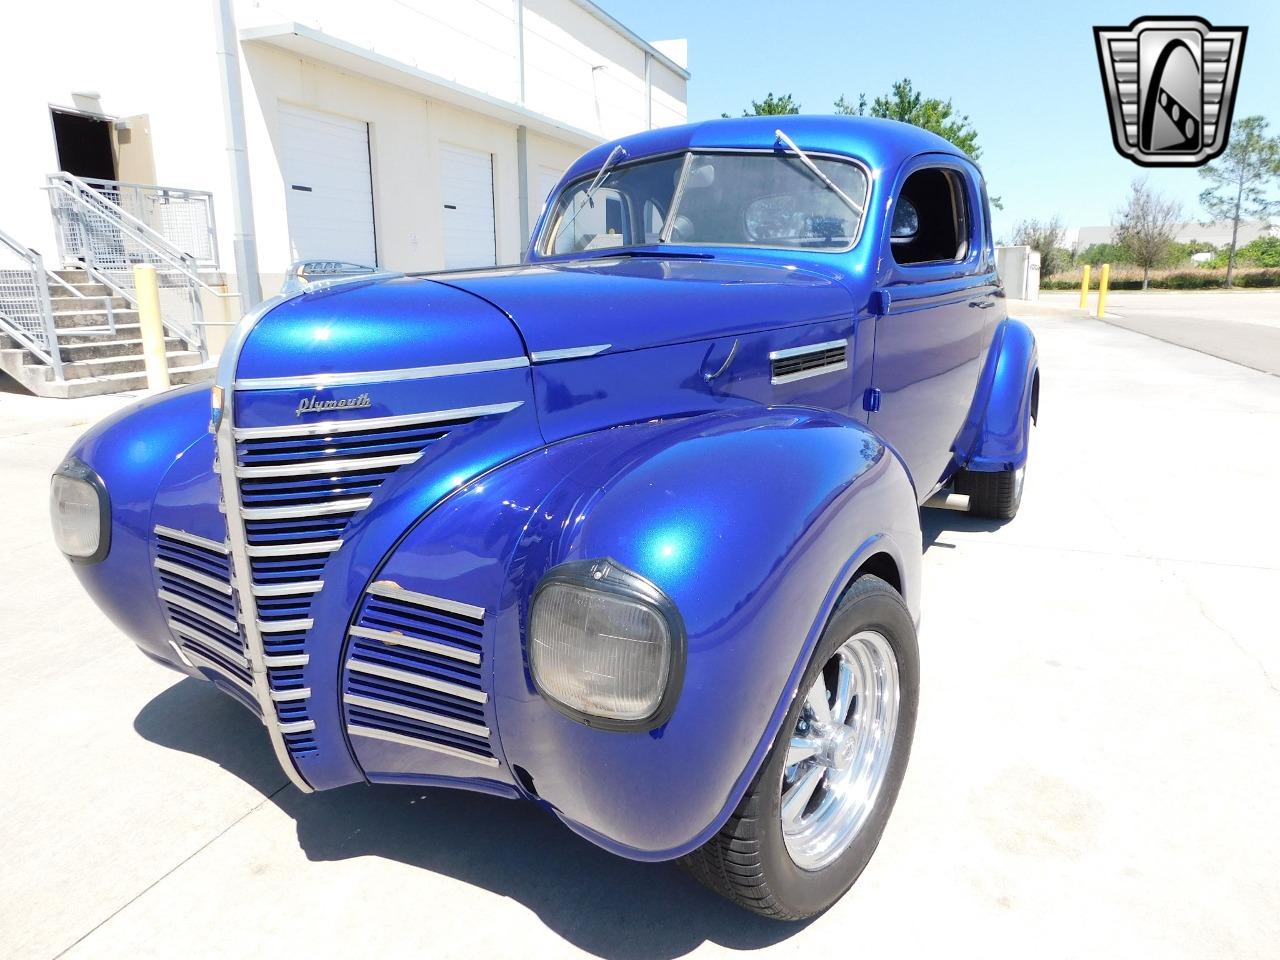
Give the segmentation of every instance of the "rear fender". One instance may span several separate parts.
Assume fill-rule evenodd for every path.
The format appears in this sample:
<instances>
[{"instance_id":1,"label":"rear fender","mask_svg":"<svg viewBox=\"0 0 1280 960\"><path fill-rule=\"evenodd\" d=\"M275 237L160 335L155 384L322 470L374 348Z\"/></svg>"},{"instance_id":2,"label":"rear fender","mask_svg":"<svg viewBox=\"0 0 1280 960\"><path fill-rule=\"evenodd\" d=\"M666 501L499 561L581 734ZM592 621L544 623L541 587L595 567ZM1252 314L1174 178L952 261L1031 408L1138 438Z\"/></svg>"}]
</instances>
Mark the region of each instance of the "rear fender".
<instances>
[{"instance_id":1,"label":"rear fender","mask_svg":"<svg viewBox=\"0 0 1280 960\"><path fill-rule=\"evenodd\" d=\"M975 407L966 428L966 434L958 448L967 452L959 465L973 472L996 472L1019 468L1026 462L1030 426L1038 411L1038 351L1034 335L1027 325L1015 319L1005 319L996 331L986 365L975 396Z\"/></svg>"}]
</instances>

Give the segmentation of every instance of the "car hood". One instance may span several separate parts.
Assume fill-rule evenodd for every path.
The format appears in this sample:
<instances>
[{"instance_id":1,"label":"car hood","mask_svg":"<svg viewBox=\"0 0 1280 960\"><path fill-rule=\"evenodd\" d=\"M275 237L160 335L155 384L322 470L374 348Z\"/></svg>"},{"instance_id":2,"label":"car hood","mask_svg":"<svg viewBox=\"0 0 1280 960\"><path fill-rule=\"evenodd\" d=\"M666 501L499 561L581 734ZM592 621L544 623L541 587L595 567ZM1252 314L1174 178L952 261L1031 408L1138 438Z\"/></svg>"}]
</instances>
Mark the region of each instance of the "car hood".
<instances>
[{"instance_id":1,"label":"car hood","mask_svg":"<svg viewBox=\"0 0 1280 960\"><path fill-rule=\"evenodd\" d=\"M291 298L271 309L253 326L241 350L236 371L236 381L258 382L320 375L330 377L373 371L445 368L461 372L476 364L509 362L512 367L526 364L523 341L509 319L475 296L426 279L397 278L345 284Z\"/></svg>"},{"instance_id":2,"label":"car hood","mask_svg":"<svg viewBox=\"0 0 1280 960\"><path fill-rule=\"evenodd\" d=\"M583 259L433 276L433 280L488 300L516 324L532 356L587 347L604 347L603 354L747 333L849 315L853 302L844 287L829 277L794 267L719 258L627 257Z\"/></svg>"}]
</instances>

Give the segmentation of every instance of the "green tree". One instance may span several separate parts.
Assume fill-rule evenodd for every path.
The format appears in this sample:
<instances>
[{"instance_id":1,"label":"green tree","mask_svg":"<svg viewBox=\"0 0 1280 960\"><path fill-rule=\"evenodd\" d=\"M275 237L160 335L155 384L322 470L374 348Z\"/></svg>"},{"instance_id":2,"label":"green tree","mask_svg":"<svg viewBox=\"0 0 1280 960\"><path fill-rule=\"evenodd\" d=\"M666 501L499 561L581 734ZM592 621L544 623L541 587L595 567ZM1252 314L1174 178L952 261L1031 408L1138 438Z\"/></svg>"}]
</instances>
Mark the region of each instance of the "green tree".
<instances>
[{"instance_id":1,"label":"green tree","mask_svg":"<svg viewBox=\"0 0 1280 960\"><path fill-rule=\"evenodd\" d=\"M914 89L910 78L893 83L890 93L875 98L868 109L866 94L860 94L856 105L850 104L842 95L834 104L836 113L844 115L867 115L906 122L926 129L948 140L976 160L982 153L977 141L977 133L967 115L957 115L951 101L925 97Z\"/></svg>"},{"instance_id":2,"label":"green tree","mask_svg":"<svg viewBox=\"0 0 1280 960\"><path fill-rule=\"evenodd\" d=\"M800 113L801 105L793 100L790 94L776 96L770 91L762 101L752 101L751 109L743 111L742 116L795 115ZM722 118L727 118L731 115L726 113L721 113Z\"/></svg>"},{"instance_id":3,"label":"green tree","mask_svg":"<svg viewBox=\"0 0 1280 960\"><path fill-rule=\"evenodd\" d=\"M1128 251L1133 263L1143 268L1142 290L1148 288L1150 270L1166 261L1174 244L1176 227L1181 216L1181 208L1177 201L1165 197L1150 187L1144 177L1133 181L1130 196L1125 206L1118 211L1114 223L1114 234L1116 242Z\"/></svg>"},{"instance_id":4,"label":"green tree","mask_svg":"<svg viewBox=\"0 0 1280 960\"><path fill-rule=\"evenodd\" d=\"M1128 250L1114 243L1098 243L1087 246L1076 259L1081 263L1096 267L1104 263L1115 264L1127 264L1132 262L1131 256Z\"/></svg>"},{"instance_id":5,"label":"green tree","mask_svg":"<svg viewBox=\"0 0 1280 960\"><path fill-rule=\"evenodd\" d=\"M1235 253L1235 262L1237 266L1246 266L1268 268L1280 267L1280 238L1271 236L1262 236L1240 247ZM1214 258L1213 265L1220 267L1227 266L1228 253L1225 249Z\"/></svg>"},{"instance_id":6,"label":"green tree","mask_svg":"<svg viewBox=\"0 0 1280 960\"><path fill-rule=\"evenodd\" d=\"M1245 219L1267 219L1280 208L1280 201L1270 199L1267 192L1273 181L1280 173L1280 138L1267 136L1268 121L1259 116L1250 116L1237 121L1231 130L1229 146L1219 159L1200 169L1200 176L1212 184L1200 194L1200 201L1215 220L1230 220L1232 224L1232 237L1227 256L1226 287L1232 286L1235 266L1239 226Z\"/></svg>"},{"instance_id":7,"label":"green tree","mask_svg":"<svg viewBox=\"0 0 1280 960\"><path fill-rule=\"evenodd\" d=\"M1063 270L1070 262L1070 252L1060 246L1065 233L1060 217L1055 216L1044 222L1035 219L1019 221L1014 230L1014 244L1029 246L1040 254L1040 272L1043 277L1048 277Z\"/></svg>"}]
</instances>

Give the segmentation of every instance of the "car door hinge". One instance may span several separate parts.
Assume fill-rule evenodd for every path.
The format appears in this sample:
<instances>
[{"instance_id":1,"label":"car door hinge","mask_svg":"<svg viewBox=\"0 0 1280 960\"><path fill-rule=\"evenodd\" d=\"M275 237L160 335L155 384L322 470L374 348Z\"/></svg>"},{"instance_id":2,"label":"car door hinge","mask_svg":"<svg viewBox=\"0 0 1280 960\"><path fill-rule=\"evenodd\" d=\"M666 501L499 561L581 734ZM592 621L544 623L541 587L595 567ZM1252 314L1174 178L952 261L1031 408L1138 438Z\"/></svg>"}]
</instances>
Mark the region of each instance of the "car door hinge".
<instances>
[{"instance_id":1,"label":"car door hinge","mask_svg":"<svg viewBox=\"0 0 1280 960\"><path fill-rule=\"evenodd\" d=\"M868 309L871 314L877 316L884 316L889 314L892 300L889 290L877 289L871 292L868 305Z\"/></svg>"},{"instance_id":2,"label":"car door hinge","mask_svg":"<svg viewBox=\"0 0 1280 960\"><path fill-rule=\"evenodd\" d=\"M881 406L881 389L872 387L865 390L863 400L863 407L866 412L875 412L880 410Z\"/></svg>"}]
</instances>

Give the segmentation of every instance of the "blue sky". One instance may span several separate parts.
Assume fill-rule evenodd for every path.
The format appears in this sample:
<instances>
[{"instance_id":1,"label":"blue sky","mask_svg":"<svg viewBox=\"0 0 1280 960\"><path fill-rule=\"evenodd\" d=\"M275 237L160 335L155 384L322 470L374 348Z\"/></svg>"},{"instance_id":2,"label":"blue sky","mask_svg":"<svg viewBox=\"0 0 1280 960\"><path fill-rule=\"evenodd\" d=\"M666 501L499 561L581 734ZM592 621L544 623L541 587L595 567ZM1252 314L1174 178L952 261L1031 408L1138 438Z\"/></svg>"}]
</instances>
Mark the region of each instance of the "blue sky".
<instances>
[{"instance_id":1,"label":"blue sky","mask_svg":"<svg viewBox=\"0 0 1280 960\"><path fill-rule=\"evenodd\" d=\"M1280 3L1200 2L1166 6L1113 3L958 2L870 3L827 0L596 0L597 4L646 39L688 38L690 59L689 114L691 121L738 113L770 91L793 94L806 113L830 113L836 97L886 93L894 81L908 75L925 95L951 99L959 112L968 114L979 133L981 163L992 193L1003 198L1004 210L994 212L996 234L1007 236L1018 219L1058 215L1072 227L1109 223L1135 177L1147 175L1154 187L1182 201L1186 220L1206 218L1197 200L1204 183L1194 170L1145 170L1120 157L1112 146L1091 27L1127 23L1141 15L1197 14L1217 25L1249 26L1235 116L1261 114L1272 120L1272 134L1280 134Z\"/></svg>"}]
</instances>

